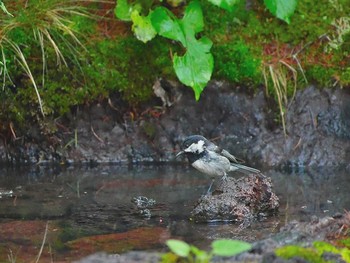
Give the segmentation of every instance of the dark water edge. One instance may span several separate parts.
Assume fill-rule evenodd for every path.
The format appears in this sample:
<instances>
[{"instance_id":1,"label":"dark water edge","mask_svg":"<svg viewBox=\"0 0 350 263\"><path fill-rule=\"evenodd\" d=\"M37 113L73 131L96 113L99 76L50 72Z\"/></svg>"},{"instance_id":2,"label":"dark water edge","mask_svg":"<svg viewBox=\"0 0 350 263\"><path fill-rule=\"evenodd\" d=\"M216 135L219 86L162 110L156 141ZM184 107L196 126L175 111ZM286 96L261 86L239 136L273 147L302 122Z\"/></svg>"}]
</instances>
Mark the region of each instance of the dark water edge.
<instances>
[{"instance_id":1,"label":"dark water edge","mask_svg":"<svg viewBox=\"0 0 350 263\"><path fill-rule=\"evenodd\" d=\"M293 220L308 221L314 216L330 216L350 209L350 200L348 196L350 181L347 170L343 167L319 167L314 169L304 168L276 170L262 169L264 174L272 178L275 192L280 199L280 209L276 215L258 219L246 228L232 222L220 223L197 224L190 220L189 214L198 198L206 192L210 178L185 165L153 164L151 165L134 165L130 166L108 165L71 167L59 166L26 166L18 167L4 166L0 167L0 225L6 226L14 222L19 224L27 222L46 221L56 225L62 231L58 238L60 245L55 254L63 257L70 253L67 244L86 237L128 233L140 229L149 236L148 229L152 229L158 242L153 243L140 237L141 242L148 242L150 246L139 245L138 250L146 251L151 250L164 251L164 241L169 238L179 238L204 249L208 249L212 241L219 238L230 238L253 242L266 238ZM157 203L150 209L151 217L144 216L131 200L139 195L154 199ZM11 232L1 233L1 244L14 243ZM92 251L86 251L77 257L82 257L95 252L104 251L103 246ZM126 246L117 252L126 252L134 247ZM125 235L123 240L132 239L132 235ZM232 176L245 176L238 174L232 174Z\"/></svg>"}]
</instances>

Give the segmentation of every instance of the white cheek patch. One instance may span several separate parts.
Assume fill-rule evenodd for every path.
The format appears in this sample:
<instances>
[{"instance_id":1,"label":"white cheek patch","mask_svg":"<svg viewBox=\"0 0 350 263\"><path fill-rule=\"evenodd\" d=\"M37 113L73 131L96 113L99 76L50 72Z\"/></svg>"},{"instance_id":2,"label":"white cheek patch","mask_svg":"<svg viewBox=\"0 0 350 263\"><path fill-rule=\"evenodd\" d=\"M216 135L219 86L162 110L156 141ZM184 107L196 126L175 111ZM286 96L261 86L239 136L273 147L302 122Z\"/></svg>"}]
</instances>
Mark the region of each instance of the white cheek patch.
<instances>
[{"instance_id":1,"label":"white cheek patch","mask_svg":"<svg viewBox=\"0 0 350 263\"><path fill-rule=\"evenodd\" d=\"M184 150L186 152L198 153L202 153L205 149L204 144L206 143L202 140L200 140L196 143L192 143L189 147Z\"/></svg>"}]
</instances>

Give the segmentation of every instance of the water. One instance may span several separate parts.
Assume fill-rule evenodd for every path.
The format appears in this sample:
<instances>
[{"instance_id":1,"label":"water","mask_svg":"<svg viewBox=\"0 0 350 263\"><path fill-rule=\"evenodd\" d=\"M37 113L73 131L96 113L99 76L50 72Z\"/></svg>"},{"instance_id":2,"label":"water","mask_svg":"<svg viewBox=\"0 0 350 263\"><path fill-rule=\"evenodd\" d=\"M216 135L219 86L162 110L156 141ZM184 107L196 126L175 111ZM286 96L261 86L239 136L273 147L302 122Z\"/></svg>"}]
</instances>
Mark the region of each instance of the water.
<instances>
[{"instance_id":1,"label":"water","mask_svg":"<svg viewBox=\"0 0 350 263\"><path fill-rule=\"evenodd\" d=\"M18 263L38 256L43 239L45 245L40 257L43 263L49 258L68 262L99 251L106 251L110 253L121 253L130 250L164 250L164 241L170 238L179 238L206 250L212 241L219 238L230 238L253 242L267 237L272 233L278 232L279 228L292 220L309 220L311 216L327 216L350 209L350 200L347 195L350 184L350 178L346 169L330 167L313 170L278 171L274 170L267 170L263 173L272 178L274 189L280 200L280 209L278 214L253 223L247 228L243 228L238 224L196 224L189 219L190 212L197 199L205 193L210 182L210 178L185 165L162 165L131 166L56 167L38 166L16 168L6 167L0 168L0 263L15 255ZM149 209L150 216L141 212L131 200L139 196L155 199L156 204ZM48 222L48 231L44 230Z\"/></svg>"}]
</instances>

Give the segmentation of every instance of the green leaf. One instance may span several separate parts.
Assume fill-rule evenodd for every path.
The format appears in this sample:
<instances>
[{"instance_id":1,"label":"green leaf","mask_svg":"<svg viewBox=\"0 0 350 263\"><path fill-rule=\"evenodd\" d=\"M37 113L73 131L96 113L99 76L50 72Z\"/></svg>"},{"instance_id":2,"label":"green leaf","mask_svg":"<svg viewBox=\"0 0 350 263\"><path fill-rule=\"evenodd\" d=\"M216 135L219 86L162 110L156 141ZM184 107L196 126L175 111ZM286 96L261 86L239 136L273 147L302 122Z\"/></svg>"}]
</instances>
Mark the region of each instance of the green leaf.
<instances>
[{"instance_id":1,"label":"green leaf","mask_svg":"<svg viewBox=\"0 0 350 263\"><path fill-rule=\"evenodd\" d=\"M213 250L212 251L214 255L221 256L233 256L243 252L247 251L252 248L252 245L246 242L241 241L237 240L224 239L220 239L213 242L212 245Z\"/></svg>"},{"instance_id":2,"label":"green leaf","mask_svg":"<svg viewBox=\"0 0 350 263\"><path fill-rule=\"evenodd\" d=\"M217 6L231 12L234 10L236 4L239 3L240 0L208 0L208 1Z\"/></svg>"},{"instance_id":3,"label":"green leaf","mask_svg":"<svg viewBox=\"0 0 350 263\"><path fill-rule=\"evenodd\" d=\"M132 29L136 37L136 38L145 43L149 41L155 37L157 33L153 27L151 23L150 17L150 13L148 16L141 16L137 10L133 10L131 14L131 19L133 22Z\"/></svg>"},{"instance_id":4,"label":"green leaf","mask_svg":"<svg viewBox=\"0 0 350 263\"><path fill-rule=\"evenodd\" d=\"M166 241L166 244L173 253L181 257L188 257L191 249L190 244L189 246L186 242L179 240L170 239Z\"/></svg>"},{"instance_id":5,"label":"green leaf","mask_svg":"<svg viewBox=\"0 0 350 263\"><path fill-rule=\"evenodd\" d=\"M184 84L191 87L194 91L196 100L199 100L200 95L210 79L214 65L214 60L210 50L212 45L212 41L205 37L198 39L196 38L196 34L202 31L204 27L203 16L201 7L199 1L193 1L186 8L183 19L178 19L168 10L162 7L157 8L151 15L151 22L158 34L164 37L181 42L181 43L186 50L185 54L182 56L175 54L173 60L173 64L175 72L180 81Z\"/></svg>"},{"instance_id":6,"label":"green leaf","mask_svg":"<svg viewBox=\"0 0 350 263\"><path fill-rule=\"evenodd\" d=\"M264 2L266 6L273 15L289 24L290 22L290 18L294 13L297 4L297 0L264 0Z\"/></svg>"},{"instance_id":7,"label":"green leaf","mask_svg":"<svg viewBox=\"0 0 350 263\"><path fill-rule=\"evenodd\" d=\"M185 41L180 22L169 10L163 7L158 7L152 12L151 19L152 24L157 33L162 36L173 40L177 40L181 42L181 43L185 42Z\"/></svg>"},{"instance_id":8,"label":"green leaf","mask_svg":"<svg viewBox=\"0 0 350 263\"><path fill-rule=\"evenodd\" d=\"M190 47L184 56L180 57L175 54L173 60L175 72L179 79L182 83L193 88L195 95L196 100L199 100L201 94L211 77L212 71L214 64L214 60L212 54L208 52L211 46L211 42L205 45L204 42L203 46L198 49L196 45ZM210 39L201 39L204 41ZM204 51L207 50L207 52Z\"/></svg>"},{"instance_id":9,"label":"green leaf","mask_svg":"<svg viewBox=\"0 0 350 263\"><path fill-rule=\"evenodd\" d=\"M210 253L209 253L194 246L191 246L191 251L192 253L195 257L196 258L196 262L209 262L209 261L211 257Z\"/></svg>"},{"instance_id":10,"label":"green leaf","mask_svg":"<svg viewBox=\"0 0 350 263\"><path fill-rule=\"evenodd\" d=\"M130 21L131 19L132 6L128 4L127 0L118 0L117 3L116 8L115 6L114 12L117 18L124 21Z\"/></svg>"}]
</instances>

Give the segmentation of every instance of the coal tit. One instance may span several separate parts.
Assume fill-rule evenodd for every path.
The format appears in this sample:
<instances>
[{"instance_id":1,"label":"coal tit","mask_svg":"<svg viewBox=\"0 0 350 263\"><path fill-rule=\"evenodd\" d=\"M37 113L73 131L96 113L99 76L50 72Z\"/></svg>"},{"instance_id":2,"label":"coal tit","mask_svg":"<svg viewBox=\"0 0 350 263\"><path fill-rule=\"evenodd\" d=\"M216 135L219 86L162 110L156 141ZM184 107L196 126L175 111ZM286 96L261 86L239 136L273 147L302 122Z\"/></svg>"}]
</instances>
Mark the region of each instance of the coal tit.
<instances>
[{"instance_id":1,"label":"coal tit","mask_svg":"<svg viewBox=\"0 0 350 263\"><path fill-rule=\"evenodd\" d=\"M231 154L227 151L219 147L202 136L200 135L191 135L185 139L182 145L182 150L175 156L177 157L183 154L186 155L191 165L199 171L212 176L216 177L221 176L225 180L226 180L228 172L240 170L240 171L248 173L260 173L260 171L254 168L249 167L241 164L243 162Z\"/></svg>"}]
</instances>

